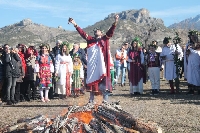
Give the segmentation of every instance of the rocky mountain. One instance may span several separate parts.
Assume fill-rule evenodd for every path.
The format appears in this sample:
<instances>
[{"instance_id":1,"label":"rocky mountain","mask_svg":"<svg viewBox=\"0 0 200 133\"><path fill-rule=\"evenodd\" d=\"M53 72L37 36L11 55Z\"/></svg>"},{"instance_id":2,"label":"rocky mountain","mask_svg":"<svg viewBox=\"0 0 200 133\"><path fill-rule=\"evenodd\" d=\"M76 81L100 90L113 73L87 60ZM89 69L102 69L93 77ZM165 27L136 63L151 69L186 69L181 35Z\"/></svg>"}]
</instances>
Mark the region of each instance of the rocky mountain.
<instances>
[{"instance_id":1,"label":"rocky mountain","mask_svg":"<svg viewBox=\"0 0 200 133\"><path fill-rule=\"evenodd\" d=\"M114 13L110 14L103 20L97 22L93 25L83 28L88 34L93 35L93 29L97 27L101 27L105 32L107 31L114 21L115 14L119 14L120 19L119 21L113 37L110 40L111 47L112 51L119 47L122 43L126 41L131 42L133 38L137 36L141 38L141 42L143 43L143 46L147 46L152 40L157 40L161 46L162 45L162 41L164 37L169 36L173 38L175 35L175 30L171 29L164 26L163 20L156 18L151 17L149 11L146 9L142 9L138 10L131 10L123 11L119 13ZM17 43L32 44L37 45L44 42L51 44L51 46L54 46L57 39L63 40L67 40L72 43L76 41L81 42L85 42L76 31L68 31L64 29L60 26L56 28L50 27L45 26L41 24L37 24L33 22L29 19L25 19L17 23L12 25L6 26L0 29L0 43L3 44L8 43L14 45L19 44ZM187 32L184 30L177 30L183 40L183 43L185 43L187 38Z\"/></svg>"},{"instance_id":2,"label":"rocky mountain","mask_svg":"<svg viewBox=\"0 0 200 133\"><path fill-rule=\"evenodd\" d=\"M186 19L178 23L175 23L169 26L169 28L173 28L178 29L176 28L180 29L193 30L199 30L200 32L200 14L198 15L197 16Z\"/></svg>"}]
</instances>

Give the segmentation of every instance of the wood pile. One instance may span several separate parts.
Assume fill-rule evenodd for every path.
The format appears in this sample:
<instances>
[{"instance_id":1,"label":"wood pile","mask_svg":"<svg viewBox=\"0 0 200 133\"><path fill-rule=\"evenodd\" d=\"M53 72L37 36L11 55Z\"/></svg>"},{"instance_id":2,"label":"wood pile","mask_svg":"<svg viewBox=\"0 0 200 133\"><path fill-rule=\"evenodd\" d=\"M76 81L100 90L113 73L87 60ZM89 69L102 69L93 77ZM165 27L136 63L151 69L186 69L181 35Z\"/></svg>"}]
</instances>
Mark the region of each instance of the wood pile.
<instances>
[{"instance_id":1,"label":"wood pile","mask_svg":"<svg viewBox=\"0 0 200 133\"><path fill-rule=\"evenodd\" d=\"M111 103L106 102L102 102L100 105L94 104L89 103L83 106L71 106L58 115L54 117L44 116L46 115L40 115L35 117L31 119L21 119L17 121L18 123L5 129L1 132L24 133L162 133L162 129L156 123L152 122L145 122L142 120L134 118L128 113L124 111L119 104L119 102Z\"/></svg>"}]
</instances>

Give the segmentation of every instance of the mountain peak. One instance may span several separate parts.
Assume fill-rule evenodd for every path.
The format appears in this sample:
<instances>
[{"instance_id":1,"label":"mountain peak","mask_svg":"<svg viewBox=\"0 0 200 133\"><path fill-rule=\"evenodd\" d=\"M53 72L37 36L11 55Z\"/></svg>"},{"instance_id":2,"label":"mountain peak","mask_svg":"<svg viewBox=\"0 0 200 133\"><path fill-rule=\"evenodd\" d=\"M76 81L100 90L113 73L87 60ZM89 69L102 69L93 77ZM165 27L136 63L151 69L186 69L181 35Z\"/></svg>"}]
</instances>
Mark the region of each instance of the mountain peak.
<instances>
[{"instance_id":1,"label":"mountain peak","mask_svg":"<svg viewBox=\"0 0 200 133\"><path fill-rule=\"evenodd\" d=\"M24 19L17 24L20 26L25 26L33 24L32 20L30 19Z\"/></svg>"},{"instance_id":2,"label":"mountain peak","mask_svg":"<svg viewBox=\"0 0 200 133\"><path fill-rule=\"evenodd\" d=\"M200 14L196 15L198 16L188 18L184 20L180 21L182 22L176 23L175 23L169 26L169 28L176 28L187 29L191 29L200 30Z\"/></svg>"}]
</instances>

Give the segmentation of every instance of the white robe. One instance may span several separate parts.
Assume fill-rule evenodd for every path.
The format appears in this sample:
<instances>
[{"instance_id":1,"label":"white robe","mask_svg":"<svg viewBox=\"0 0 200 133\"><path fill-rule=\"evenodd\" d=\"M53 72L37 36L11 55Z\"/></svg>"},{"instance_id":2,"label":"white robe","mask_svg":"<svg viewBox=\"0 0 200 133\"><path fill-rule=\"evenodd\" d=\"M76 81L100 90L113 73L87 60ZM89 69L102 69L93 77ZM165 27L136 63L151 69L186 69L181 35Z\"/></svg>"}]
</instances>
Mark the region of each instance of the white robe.
<instances>
[{"instance_id":1,"label":"white robe","mask_svg":"<svg viewBox=\"0 0 200 133\"><path fill-rule=\"evenodd\" d=\"M161 56L166 56L166 58L167 59L163 60L165 70L164 68L164 71L165 79L170 80L172 80L176 78L176 68L174 62L174 57L173 55L176 49L175 45L173 44L169 47L163 47L162 51L160 55ZM177 43L178 47L179 59L182 59L183 55L183 53L181 48Z\"/></svg>"},{"instance_id":2,"label":"white robe","mask_svg":"<svg viewBox=\"0 0 200 133\"><path fill-rule=\"evenodd\" d=\"M60 54L56 56L55 68L56 72L57 73L59 78L60 78L57 82L57 84L62 85L64 85L65 87L66 81L66 74L67 66L69 71L72 75L73 71L73 64L71 56L70 55L66 56L66 55L61 56ZM62 64L62 62L66 62L68 64ZM72 83L72 79L70 77L70 83Z\"/></svg>"},{"instance_id":3,"label":"white robe","mask_svg":"<svg viewBox=\"0 0 200 133\"><path fill-rule=\"evenodd\" d=\"M187 73L187 82L191 84L196 86L200 86L200 51L197 51L190 48L190 52L191 51L188 58Z\"/></svg>"},{"instance_id":4,"label":"white robe","mask_svg":"<svg viewBox=\"0 0 200 133\"><path fill-rule=\"evenodd\" d=\"M88 59L87 66L87 76L86 83L88 84L101 80L102 77L106 75L106 69L105 65L104 58L103 54L100 48L97 44L96 44L92 46L87 48Z\"/></svg>"}]
</instances>

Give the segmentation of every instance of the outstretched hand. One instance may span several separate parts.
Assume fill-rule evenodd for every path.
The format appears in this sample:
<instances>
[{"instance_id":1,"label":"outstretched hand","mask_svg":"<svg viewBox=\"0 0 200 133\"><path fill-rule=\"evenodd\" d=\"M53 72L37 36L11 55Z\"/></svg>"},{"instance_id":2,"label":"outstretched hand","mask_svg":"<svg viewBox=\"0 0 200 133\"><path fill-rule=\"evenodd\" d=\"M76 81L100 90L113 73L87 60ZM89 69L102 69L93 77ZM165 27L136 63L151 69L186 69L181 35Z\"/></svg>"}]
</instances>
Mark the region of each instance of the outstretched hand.
<instances>
[{"instance_id":1,"label":"outstretched hand","mask_svg":"<svg viewBox=\"0 0 200 133\"><path fill-rule=\"evenodd\" d=\"M119 15L116 15L115 18L115 22L117 22L119 18Z\"/></svg>"},{"instance_id":2,"label":"outstretched hand","mask_svg":"<svg viewBox=\"0 0 200 133\"><path fill-rule=\"evenodd\" d=\"M75 26L76 24L75 20L73 18L69 18L68 23L68 24L71 23Z\"/></svg>"}]
</instances>

